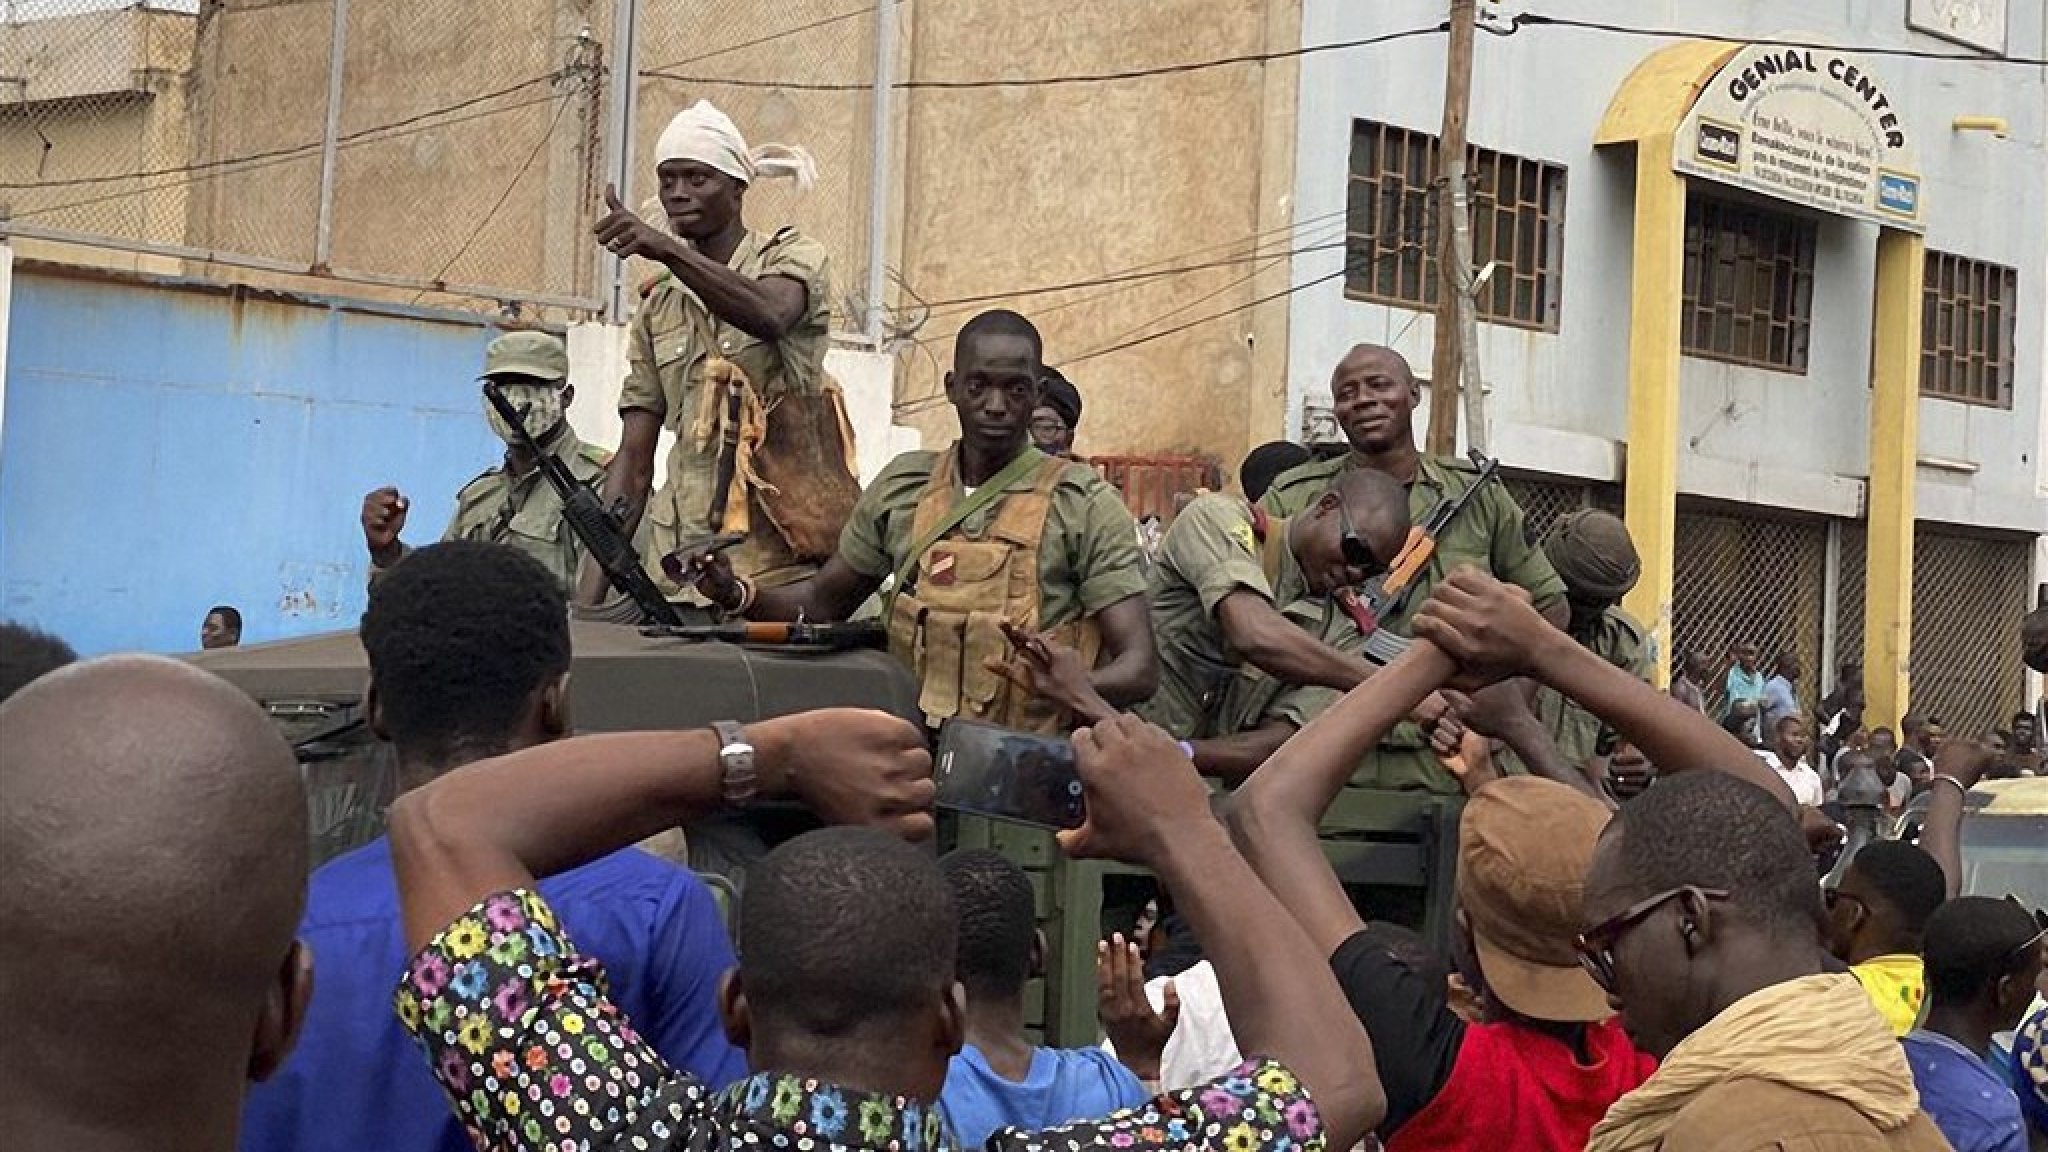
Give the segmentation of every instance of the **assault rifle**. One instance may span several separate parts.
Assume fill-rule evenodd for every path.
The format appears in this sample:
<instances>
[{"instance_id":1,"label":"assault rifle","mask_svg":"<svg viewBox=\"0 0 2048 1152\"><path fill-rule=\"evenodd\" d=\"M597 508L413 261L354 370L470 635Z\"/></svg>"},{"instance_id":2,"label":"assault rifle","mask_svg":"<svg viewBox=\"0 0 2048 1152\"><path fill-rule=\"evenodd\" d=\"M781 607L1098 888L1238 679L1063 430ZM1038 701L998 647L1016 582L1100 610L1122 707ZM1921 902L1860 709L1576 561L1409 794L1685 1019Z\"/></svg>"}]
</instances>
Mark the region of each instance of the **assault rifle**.
<instances>
[{"instance_id":1,"label":"assault rifle","mask_svg":"<svg viewBox=\"0 0 2048 1152\"><path fill-rule=\"evenodd\" d=\"M732 620L716 624L643 627L643 634L654 637L721 642L739 645L787 646L835 651L879 647L886 634L880 621L870 620L827 623Z\"/></svg>"},{"instance_id":2,"label":"assault rifle","mask_svg":"<svg viewBox=\"0 0 2048 1152\"><path fill-rule=\"evenodd\" d=\"M1365 656L1376 664L1387 664L1407 650L1410 640L1381 627L1381 621L1402 609L1419 575L1435 557L1438 539L1480 490L1497 476L1498 461L1474 450L1468 455L1479 474L1464 491L1439 503L1421 525L1412 526L1402 550L1384 574L1367 583L1363 597L1353 588L1341 588L1332 595L1366 639Z\"/></svg>"},{"instance_id":3,"label":"assault rifle","mask_svg":"<svg viewBox=\"0 0 2048 1152\"><path fill-rule=\"evenodd\" d=\"M675 608L663 597L643 567L629 537L623 532L624 512L622 503L607 509L594 489L576 480L562 461L545 450L525 426L523 412L515 408L496 383L487 380L482 387L487 400L513 433L518 444L534 455L540 472L561 498L564 520L610 580L611 585L630 598L646 620L658 626L679 627L684 622Z\"/></svg>"}]
</instances>

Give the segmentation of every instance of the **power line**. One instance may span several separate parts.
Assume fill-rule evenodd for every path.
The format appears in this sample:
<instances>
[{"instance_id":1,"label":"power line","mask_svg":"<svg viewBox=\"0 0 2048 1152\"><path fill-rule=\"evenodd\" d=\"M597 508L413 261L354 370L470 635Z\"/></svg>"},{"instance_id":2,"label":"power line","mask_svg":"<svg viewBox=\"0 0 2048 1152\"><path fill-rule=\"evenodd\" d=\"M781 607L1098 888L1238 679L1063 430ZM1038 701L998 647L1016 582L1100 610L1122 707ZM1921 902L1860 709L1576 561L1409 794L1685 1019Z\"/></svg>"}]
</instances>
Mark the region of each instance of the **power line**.
<instances>
[{"instance_id":1,"label":"power line","mask_svg":"<svg viewBox=\"0 0 2048 1152\"><path fill-rule=\"evenodd\" d=\"M1444 33L1444 23L1356 39L1273 52L1244 54L1119 71L1031 77L1001 77L970 80L907 80L892 85L898 91L938 90L948 91L1108 83L1198 72L1223 67L1294 59L1326 52L1348 50ZM685 76L664 70L645 70L639 74L644 78L694 84L816 92L868 92L875 86L870 83L848 83L760 80L732 77Z\"/></svg>"},{"instance_id":2,"label":"power line","mask_svg":"<svg viewBox=\"0 0 2048 1152\"><path fill-rule=\"evenodd\" d=\"M315 140L305 144L253 153L247 155L147 171L67 179L21 182L0 182L0 191L12 191L67 187L80 187L184 175L274 160L288 160L320 151L323 141ZM413 115L402 119L341 135L337 143L347 144L375 135L424 123L514 94L541 83L553 83L567 75L567 70L557 70L507 87Z\"/></svg>"},{"instance_id":3,"label":"power line","mask_svg":"<svg viewBox=\"0 0 2048 1152\"><path fill-rule=\"evenodd\" d=\"M1232 265L1262 258L1257 249L1267 238L1317 227L1350 213L1347 207L1309 219L1264 229L1239 238L1207 245L1099 277L1064 283L968 296L930 302L918 301L936 316L954 315L986 303L1127 283ZM1245 256L1234 256L1194 265L1179 265L1176 261L1222 249L1233 249L1249 242L1253 251Z\"/></svg>"},{"instance_id":4,"label":"power line","mask_svg":"<svg viewBox=\"0 0 2048 1152\"><path fill-rule=\"evenodd\" d=\"M431 284L444 284L450 271L467 253L504 206L536 161L552 140L573 98L573 93L563 93L559 98L560 103L549 123L524 161L515 172L498 198L459 247L430 279ZM423 287L410 301L415 305L429 293Z\"/></svg>"},{"instance_id":5,"label":"power line","mask_svg":"<svg viewBox=\"0 0 2048 1152\"><path fill-rule=\"evenodd\" d=\"M35 218L192 185L219 178L246 174L294 162L307 157L297 154L285 154L246 162L230 171L202 171L184 174L180 178L144 187L127 189L83 199L13 213L11 219L19 220ZM551 94L537 98L487 109L464 116L427 124L413 124L372 139L368 138L369 130L354 134L339 146L345 148L386 142L427 131L449 127L550 102L557 98ZM123 179L140 179L133 176Z\"/></svg>"},{"instance_id":6,"label":"power line","mask_svg":"<svg viewBox=\"0 0 2048 1152\"><path fill-rule=\"evenodd\" d=\"M830 16L801 25L716 49L640 72L643 77L686 66L755 47L804 34L814 30L877 12L879 4L871 5ZM897 4L902 0L892 0Z\"/></svg>"},{"instance_id":7,"label":"power line","mask_svg":"<svg viewBox=\"0 0 2048 1152\"><path fill-rule=\"evenodd\" d=\"M1505 37L1524 27L1555 27L1641 37L1706 40L1747 46L1760 45L1846 53L1858 55L1952 62L2048 67L2048 58L2010 56L1972 55L1918 49L1878 46L1849 46L1780 38L1757 39L1703 32L1620 25L1533 13L1521 13L1512 18L1510 32L1500 32L1482 25L1483 29Z\"/></svg>"},{"instance_id":8,"label":"power line","mask_svg":"<svg viewBox=\"0 0 2048 1152\"><path fill-rule=\"evenodd\" d=\"M1259 276L1280 261L1293 257L1348 246L1348 238L1320 240L1295 247L1260 251L1262 232L1250 238L1208 247L1232 247L1250 241L1253 250L1241 256L1201 265L1168 268L1153 275L1163 277L1263 261L1264 266L1247 275L1228 282L1220 288L1178 306L1138 327L1137 331L1177 314ZM1034 310L1032 315L1035 321L1053 313L1129 294L1144 286L1143 280L1136 277L1111 276L1104 280L1118 282L1129 280L1125 285ZM913 341L921 348L949 341L958 335L958 327L945 333ZM957 316L976 309L964 308L942 313L931 313L930 305L919 301L928 311L919 321L920 327L936 316ZM1291 231L1313 227L1315 221L1306 221L1301 224L1269 231ZM1033 290L1023 290L1010 296L1028 295ZM1340 218L1347 213L1340 211L1331 215ZM1340 234L1344 226L1342 222L1336 222ZM1326 226L1315 231L1328 231Z\"/></svg>"},{"instance_id":9,"label":"power line","mask_svg":"<svg viewBox=\"0 0 2048 1152\"><path fill-rule=\"evenodd\" d=\"M1363 262L1348 261L1336 271L1207 315L1141 337L1115 342L1107 346L1062 361L1054 367L1063 368L1144 345L1222 319L1231 317L1348 275L1368 271L1384 261L1421 249L1421 245L1413 240L1405 240L1400 245L1386 250ZM909 415L933 406L945 398L941 392L894 404L893 408L898 414Z\"/></svg>"}]
</instances>

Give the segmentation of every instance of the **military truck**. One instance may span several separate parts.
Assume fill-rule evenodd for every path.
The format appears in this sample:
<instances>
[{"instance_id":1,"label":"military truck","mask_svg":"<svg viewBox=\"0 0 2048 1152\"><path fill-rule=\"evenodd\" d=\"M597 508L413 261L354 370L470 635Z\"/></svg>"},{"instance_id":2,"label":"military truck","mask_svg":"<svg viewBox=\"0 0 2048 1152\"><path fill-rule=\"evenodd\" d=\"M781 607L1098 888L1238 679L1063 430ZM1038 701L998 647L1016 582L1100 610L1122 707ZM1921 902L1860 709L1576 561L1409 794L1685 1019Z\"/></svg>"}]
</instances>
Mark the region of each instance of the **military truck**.
<instances>
[{"instance_id":1,"label":"military truck","mask_svg":"<svg viewBox=\"0 0 2048 1152\"><path fill-rule=\"evenodd\" d=\"M577 621L572 624L571 714L578 732L697 728L725 718L746 722L822 707L872 707L921 724L917 685L898 661L882 650L821 651L656 638L616 625ZM369 732L362 704L368 661L353 631L195 654L187 659L237 685L265 708L297 751L309 792L315 866L379 836L398 781L394 753ZM1048 973L1030 986L1028 1024L1054 1044L1085 1045L1096 1041L1095 945L1108 928L1128 928L1136 908L1150 892L1149 879L1135 869L1064 859L1045 831L972 817L943 814L939 847L993 847L1023 864L1032 879L1041 926L1052 947ZM1326 849L1346 882L1370 889L1373 916L1409 923L1435 944L1447 944L1458 800L1415 793L1379 793L1350 788L1334 807L1326 826Z\"/></svg>"}]
</instances>

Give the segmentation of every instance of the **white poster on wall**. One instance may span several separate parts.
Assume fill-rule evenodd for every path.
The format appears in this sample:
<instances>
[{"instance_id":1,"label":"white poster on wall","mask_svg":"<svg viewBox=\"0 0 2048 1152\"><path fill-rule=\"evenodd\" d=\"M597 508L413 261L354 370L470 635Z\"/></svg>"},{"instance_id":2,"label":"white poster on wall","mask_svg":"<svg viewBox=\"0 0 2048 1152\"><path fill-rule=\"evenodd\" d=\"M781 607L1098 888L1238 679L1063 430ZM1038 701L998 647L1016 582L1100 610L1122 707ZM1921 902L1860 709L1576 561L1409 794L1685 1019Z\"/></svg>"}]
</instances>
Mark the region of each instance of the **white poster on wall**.
<instances>
[{"instance_id":1,"label":"white poster on wall","mask_svg":"<svg viewBox=\"0 0 2048 1152\"><path fill-rule=\"evenodd\" d=\"M1685 174L1725 183L1819 210L1916 232L1925 230L1917 156L1901 112L1883 81L1856 55L1824 49L1758 44L1737 52L1705 88L1680 128L1675 144L1674 167Z\"/></svg>"},{"instance_id":2,"label":"white poster on wall","mask_svg":"<svg viewBox=\"0 0 2048 1152\"><path fill-rule=\"evenodd\" d=\"M1908 0L1908 24L1912 29L1954 41L1985 52L2002 55L2006 49L2008 0Z\"/></svg>"}]
</instances>

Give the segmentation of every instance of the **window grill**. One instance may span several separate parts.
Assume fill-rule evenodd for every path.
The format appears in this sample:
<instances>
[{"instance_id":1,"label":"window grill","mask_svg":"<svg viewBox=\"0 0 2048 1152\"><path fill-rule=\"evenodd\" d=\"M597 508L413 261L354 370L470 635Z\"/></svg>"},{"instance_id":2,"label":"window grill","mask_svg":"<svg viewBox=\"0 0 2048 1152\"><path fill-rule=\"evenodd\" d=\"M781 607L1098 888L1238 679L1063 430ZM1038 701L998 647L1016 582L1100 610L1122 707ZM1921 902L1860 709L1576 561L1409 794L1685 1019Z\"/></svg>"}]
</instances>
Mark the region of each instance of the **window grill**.
<instances>
[{"instance_id":1,"label":"window grill","mask_svg":"<svg viewBox=\"0 0 2048 1152\"><path fill-rule=\"evenodd\" d=\"M1433 193L1439 145L1435 135L1359 119L1353 123L1347 213L1347 295L1401 307L1434 308L1438 297L1439 215ZM1473 146L1467 159L1474 268L1496 265L1475 296L1480 317L1493 321L1554 332L1558 325L1566 167Z\"/></svg>"},{"instance_id":2,"label":"window grill","mask_svg":"<svg viewBox=\"0 0 2048 1152\"><path fill-rule=\"evenodd\" d=\"M1689 197L1685 230L1681 344L1687 353L1705 358L1801 374L1807 371L1818 226L1810 219L1699 195Z\"/></svg>"},{"instance_id":3,"label":"window grill","mask_svg":"<svg viewBox=\"0 0 2048 1152\"><path fill-rule=\"evenodd\" d=\"M2017 314L2017 271L2012 268L1942 252L1928 251L1925 262L1920 389L1926 396L2009 409L2013 406L2015 329Z\"/></svg>"}]
</instances>

